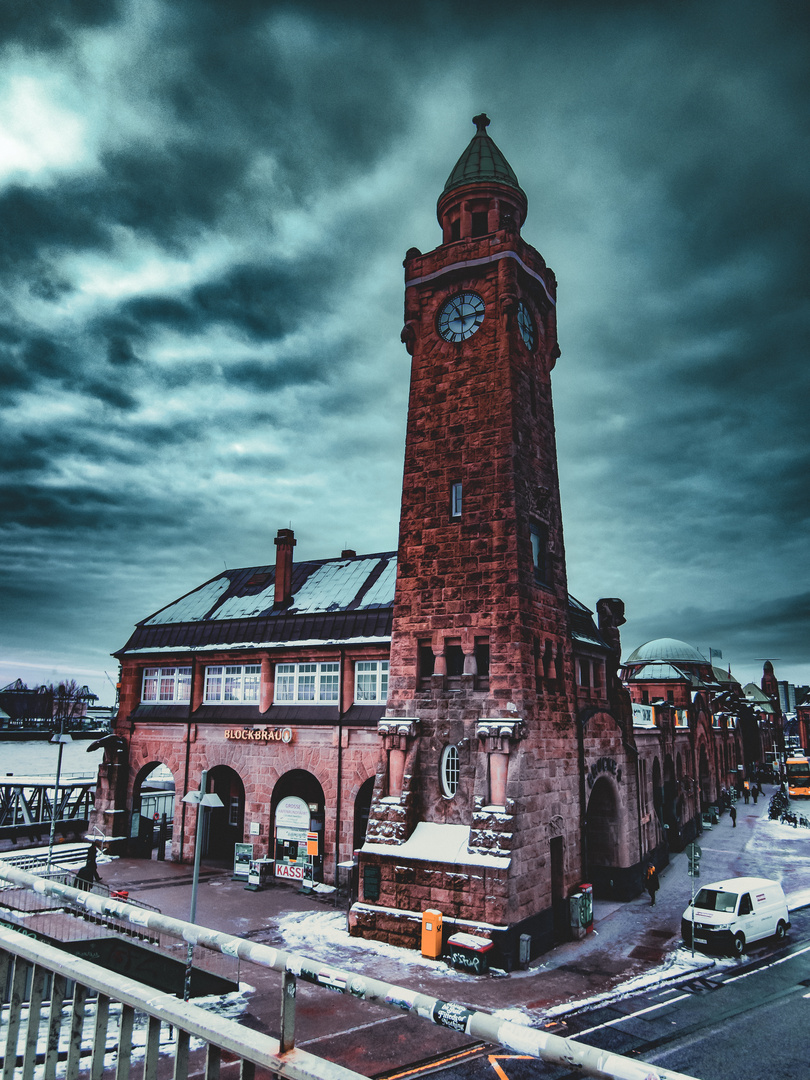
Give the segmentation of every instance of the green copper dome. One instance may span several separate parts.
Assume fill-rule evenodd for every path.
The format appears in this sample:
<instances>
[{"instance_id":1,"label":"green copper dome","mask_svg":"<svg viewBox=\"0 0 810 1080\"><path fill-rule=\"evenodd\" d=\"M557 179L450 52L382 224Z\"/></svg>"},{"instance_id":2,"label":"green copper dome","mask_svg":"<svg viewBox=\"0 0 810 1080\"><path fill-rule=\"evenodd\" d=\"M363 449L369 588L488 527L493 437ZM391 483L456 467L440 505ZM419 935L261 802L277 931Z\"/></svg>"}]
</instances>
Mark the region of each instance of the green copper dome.
<instances>
[{"instance_id":1,"label":"green copper dome","mask_svg":"<svg viewBox=\"0 0 810 1080\"><path fill-rule=\"evenodd\" d=\"M444 186L444 193L470 183L501 183L517 189L526 198L519 185L516 175L495 143L486 133L486 129L490 122L487 116L483 113L473 118L477 130L475 135L453 169Z\"/></svg>"}]
</instances>

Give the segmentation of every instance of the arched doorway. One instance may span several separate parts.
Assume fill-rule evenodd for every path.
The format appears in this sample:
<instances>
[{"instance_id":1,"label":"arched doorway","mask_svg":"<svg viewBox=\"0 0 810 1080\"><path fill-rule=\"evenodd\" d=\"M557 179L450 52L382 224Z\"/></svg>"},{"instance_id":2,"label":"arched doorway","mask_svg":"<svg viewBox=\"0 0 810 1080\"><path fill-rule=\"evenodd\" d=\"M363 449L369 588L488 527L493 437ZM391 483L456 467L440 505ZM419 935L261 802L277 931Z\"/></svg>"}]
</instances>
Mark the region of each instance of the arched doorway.
<instances>
[{"instance_id":1,"label":"arched doorway","mask_svg":"<svg viewBox=\"0 0 810 1080\"><path fill-rule=\"evenodd\" d=\"M620 828L618 799L614 786L606 776L600 776L594 784L588 803L586 820L587 856L587 878L593 884L595 896L610 895L610 881L614 878L613 869L619 866L620 848Z\"/></svg>"},{"instance_id":2,"label":"arched doorway","mask_svg":"<svg viewBox=\"0 0 810 1080\"><path fill-rule=\"evenodd\" d=\"M162 762L152 761L141 768L137 774L133 788L132 810L130 824L128 852L134 857L151 858L154 847L167 843L171 840L173 824L175 797L175 785L172 773Z\"/></svg>"},{"instance_id":3,"label":"arched doorway","mask_svg":"<svg viewBox=\"0 0 810 1080\"><path fill-rule=\"evenodd\" d=\"M243 783L239 775L228 766L220 765L208 770L207 790L216 794L222 802L222 807L211 808L205 816L207 836L203 837L202 854L208 859L233 864L234 844L242 842L244 834L244 816L245 792Z\"/></svg>"},{"instance_id":4,"label":"arched doorway","mask_svg":"<svg viewBox=\"0 0 810 1080\"><path fill-rule=\"evenodd\" d=\"M323 881L325 801L323 788L315 776L304 770L296 769L284 774L273 789L270 824L276 878L299 881L312 874L315 881ZM307 833L317 834L318 855L308 855Z\"/></svg>"},{"instance_id":5,"label":"arched doorway","mask_svg":"<svg viewBox=\"0 0 810 1080\"><path fill-rule=\"evenodd\" d=\"M353 846L353 850L358 850L364 843L367 828L375 777L371 776L360 787L355 798L354 811Z\"/></svg>"}]
</instances>

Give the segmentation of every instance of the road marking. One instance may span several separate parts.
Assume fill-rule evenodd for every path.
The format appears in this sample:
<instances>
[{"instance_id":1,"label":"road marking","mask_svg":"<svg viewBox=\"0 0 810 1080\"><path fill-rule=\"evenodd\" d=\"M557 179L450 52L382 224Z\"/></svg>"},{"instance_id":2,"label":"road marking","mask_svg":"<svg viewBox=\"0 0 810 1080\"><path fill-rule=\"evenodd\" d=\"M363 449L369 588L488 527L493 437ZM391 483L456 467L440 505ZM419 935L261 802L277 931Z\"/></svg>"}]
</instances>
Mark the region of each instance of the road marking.
<instances>
[{"instance_id":1,"label":"road marking","mask_svg":"<svg viewBox=\"0 0 810 1080\"><path fill-rule=\"evenodd\" d=\"M577 1039L583 1036L607 1027L613 1026L628 1020L665 1008L674 1003L691 998L694 995L686 994L681 995L667 1000L641 1010L618 1017L612 1020L585 1030L577 1032L568 1036L572 1040Z\"/></svg>"},{"instance_id":2,"label":"road marking","mask_svg":"<svg viewBox=\"0 0 810 1080\"><path fill-rule=\"evenodd\" d=\"M404 1019L407 1014L403 1013L384 1017L354 1026L346 1029L338 1034L345 1035L352 1034L367 1029L384 1024ZM304 1040L296 1040L296 1045L301 1047L315 1044L319 1042L336 1038L336 1033L332 1032L327 1034Z\"/></svg>"},{"instance_id":3,"label":"road marking","mask_svg":"<svg viewBox=\"0 0 810 1080\"><path fill-rule=\"evenodd\" d=\"M499 1060L537 1060L528 1055L489 1055L488 1059L500 1080L509 1080L508 1076L500 1065L498 1064Z\"/></svg>"},{"instance_id":4,"label":"road marking","mask_svg":"<svg viewBox=\"0 0 810 1080\"><path fill-rule=\"evenodd\" d=\"M804 948L768 963L748 971L736 975L730 976L722 981L724 984L733 982L750 976L758 972L767 970L771 968L810 952L810 946L805 946Z\"/></svg>"},{"instance_id":5,"label":"road marking","mask_svg":"<svg viewBox=\"0 0 810 1080\"><path fill-rule=\"evenodd\" d=\"M405 1077L417 1076L424 1071L432 1071L439 1067L444 1067L462 1059L471 1057L475 1054L480 1054L482 1044L475 1045L440 1059L432 1059L428 1062L397 1073L384 1074L386 1080L400 1080ZM503 1076L503 1080L509 1079Z\"/></svg>"}]
</instances>

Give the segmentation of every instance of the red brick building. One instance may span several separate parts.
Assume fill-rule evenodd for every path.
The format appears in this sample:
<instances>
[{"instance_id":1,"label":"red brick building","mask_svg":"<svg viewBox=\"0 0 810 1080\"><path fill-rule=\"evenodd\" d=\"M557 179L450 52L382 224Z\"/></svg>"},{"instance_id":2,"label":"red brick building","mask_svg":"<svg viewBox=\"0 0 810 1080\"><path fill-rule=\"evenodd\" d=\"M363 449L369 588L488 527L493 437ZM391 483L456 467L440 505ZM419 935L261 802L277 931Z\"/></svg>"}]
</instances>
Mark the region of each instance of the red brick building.
<instances>
[{"instance_id":1,"label":"red brick building","mask_svg":"<svg viewBox=\"0 0 810 1080\"><path fill-rule=\"evenodd\" d=\"M480 115L475 136L452 171L437 204L442 243L426 255L412 248L405 259L405 342L412 364L398 552L294 563L292 532L279 532L277 564L225 572L142 622L121 651L120 752L102 767L97 816L108 834L143 826L144 784L158 763L168 767L175 784L173 858L191 858L196 815L180 801L204 771L225 805L213 814L204 850L227 858L236 843L251 843L285 877L302 868L300 830L319 833L316 873L330 882L358 848L360 894L350 916L352 933L418 946L424 909L439 908L447 929L478 929L494 939L500 963L510 965L525 934L534 954L569 935L569 894L587 881L602 895L637 895L647 859L663 864L671 837L664 810L669 772L679 784L679 838L695 832L702 802L715 800L721 775L713 724L691 701L687 732L679 731L675 710L650 705L635 727L632 701L620 678L622 601L599 600L597 615L568 595L550 377L558 356L555 276L522 234L527 198ZM686 757L687 740L706 751L706 776Z\"/></svg>"},{"instance_id":2,"label":"red brick building","mask_svg":"<svg viewBox=\"0 0 810 1080\"><path fill-rule=\"evenodd\" d=\"M313 863L316 879L335 879L337 852L349 857L363 839L379 751L376 725L386 700L396 553L359 556L346 550L337 559L293 563L293 531L282 528L276 538L276 564L228 570L139 623L127 644L116 655L121 665L120 705L115 733L124 740L102 768L95 824L108 835L129 835L133 848L151 851L156 767L168 768L174 783L172 858L190 859L194 852L196 813L180 800L208 771L208 789L219 795L224 807L211 811L202 850L206 857L233 860L235 843L253 844L255 858L273 858L278 877L300 879L309 868L305 833L317 831L319 851ZM277 808L285 800L285 825L276 826Z\"/></svg>"}]
</instances>

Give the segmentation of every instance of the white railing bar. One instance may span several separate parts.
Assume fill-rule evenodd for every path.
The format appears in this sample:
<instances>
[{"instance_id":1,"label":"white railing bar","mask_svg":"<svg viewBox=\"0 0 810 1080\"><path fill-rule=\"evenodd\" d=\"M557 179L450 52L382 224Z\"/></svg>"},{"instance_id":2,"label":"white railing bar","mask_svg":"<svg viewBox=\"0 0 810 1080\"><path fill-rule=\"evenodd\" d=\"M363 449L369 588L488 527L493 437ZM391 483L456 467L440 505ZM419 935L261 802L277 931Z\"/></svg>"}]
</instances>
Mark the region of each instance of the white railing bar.
<instances>
[{"instance_id":1,"label":"white railing bar","mask_svg":"<svg viewBox=\"0 0 810 1080\"><path fill-rule=\"evenodd\" d=\"M55 973L54 981L68 977L76 981L77 987L89 988L149 1016L155 1023L149 1025L149 1044L154 1031L159 1032L160 1022L177 1027L206 1043L213 1043L252 1065L258 1065L281 1076L294 1080L365 1080L360 1074L298 1048L292 1049L282 1056L278 1052L278 1041L270 1036L244 1027L192 1004L181 1001L169 993L156 991L129 978L107 970L0 925L0 949L23 959L30 964L40 964ZM53 1020L61 1016L61 1000L57 997L52 1005L51 1030L55 1069L60 1023ZM73 1018L79 1014L74 1006Z\"/></svg>"},{"instance_id":2,"label":"white railing bar","mask_svg":"<svg viewBox=\"0 0 810 1080\"><path fill-rule=\"evenodd\" d=\"M97 914L107 914L184 940L191 946L197 945L283 973L287 972L309 983L394 1009L412 1012L437 1025L468 1034L484 1042L498 1044L517 1054L526 1054L555 1064L577 1069L600 1080L696 1080L683 1074L651 1065L490 1015L453 1002L448 1002L364 975L335 968L303 956L253 942L191 923L132 907L122 902L79 891L0 864L0 876L38 891L61 896Z\"/></svg>"}]
</instances>

